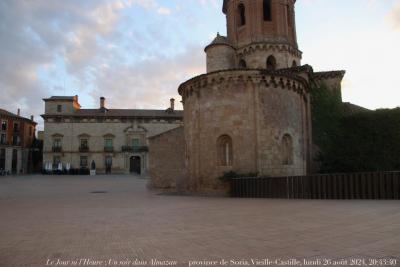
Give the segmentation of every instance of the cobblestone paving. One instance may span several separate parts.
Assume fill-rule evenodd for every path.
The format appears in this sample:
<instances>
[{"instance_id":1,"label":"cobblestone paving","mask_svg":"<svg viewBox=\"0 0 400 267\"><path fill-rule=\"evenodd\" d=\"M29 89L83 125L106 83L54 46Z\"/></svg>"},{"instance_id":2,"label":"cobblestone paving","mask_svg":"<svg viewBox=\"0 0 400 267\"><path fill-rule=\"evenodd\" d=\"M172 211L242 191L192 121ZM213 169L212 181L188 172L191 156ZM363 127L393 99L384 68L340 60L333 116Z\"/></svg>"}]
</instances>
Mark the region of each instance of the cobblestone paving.
<instances>
[{"instance_id":1,"label":"cobblestone paving","mask_svg":"<svg viewBox=\"0 0 400 267\"><path fill-rule=\"evenodd\" d=\"M323 201L213 198L163 195L146 189L146 180L125 176L74 177L64 176L24 176L0 178L0 267L35 266L135 266L131 261L136 260L136 266L146 261L151 266L151 259L162 261L178 261L177 266L189 266L189 261L206 260L202 266L218 266L224 258L228 263L224 266L245 266L246 262L252 265L251 259L267 259L272 260L297 259L303 263L305 259L317 266L324 265L317 260L344 260L340 266L350 266L350 259L362 259L366 260L386 258L397 259L400 267L400 201ZM153 262L155 266L162 266L170 262ZM274 262L263 266L278 266L280 262ZM213 265L212 260L216 260L219 264ZM289 263L280 266L294 266ZM197 266L192 261L191 266Z\"/></svg>"}]
</instances>

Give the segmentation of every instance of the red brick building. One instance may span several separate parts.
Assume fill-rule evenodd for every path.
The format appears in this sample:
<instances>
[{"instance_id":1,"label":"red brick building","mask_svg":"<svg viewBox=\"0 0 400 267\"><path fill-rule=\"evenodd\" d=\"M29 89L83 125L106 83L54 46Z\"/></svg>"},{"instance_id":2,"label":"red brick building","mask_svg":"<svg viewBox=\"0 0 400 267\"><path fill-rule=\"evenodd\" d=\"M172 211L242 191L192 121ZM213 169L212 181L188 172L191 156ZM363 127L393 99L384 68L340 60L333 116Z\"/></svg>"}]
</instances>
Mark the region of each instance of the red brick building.
<instances>
[{"instance_id":1,"label":"red brick building","mask_svg":"<svg viewBox=\"0 0 400 267\"><path fill-rule=\"evenodd\" d=\"M32 158L30 149L35 139L35 130L37 123L33 121L33 115L30 119L22 117L18 114L15 114L2 109L0 109L0 170L15 174L24 173L28 173L32 167Z\"/></svg>"}]
</instances>

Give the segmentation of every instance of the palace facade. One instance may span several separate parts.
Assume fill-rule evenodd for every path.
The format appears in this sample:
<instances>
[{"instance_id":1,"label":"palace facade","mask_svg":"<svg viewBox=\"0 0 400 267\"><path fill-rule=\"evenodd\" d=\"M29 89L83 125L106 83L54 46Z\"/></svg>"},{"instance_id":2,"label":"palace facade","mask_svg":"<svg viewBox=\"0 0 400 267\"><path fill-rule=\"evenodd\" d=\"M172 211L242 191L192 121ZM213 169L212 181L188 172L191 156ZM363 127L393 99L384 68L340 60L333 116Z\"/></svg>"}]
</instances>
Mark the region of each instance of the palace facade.
<instances>
[{"instance_id":1,"label":"palace facade","mask_svg":"<svg viewBox=\"0 0 400 267\"><path fill-rule=\"evenodd\" d=\"M95 164L97 173L112 173L127 174L131 173L146 174L149 162L147 138L178 127L182 125L182 111L174 110L174 99L171 99L170 106L167 110L114 109L107 109L105 102L105 98L101 96L99 108L95 109L82 109L78 101L78 96L53 96L44 100L45 104L45 112L42 116L44 120L44 134L43 161L46 168L58 169L61 163L62 169L90 169L92 162Z\"/></svg>"}]
</instances>

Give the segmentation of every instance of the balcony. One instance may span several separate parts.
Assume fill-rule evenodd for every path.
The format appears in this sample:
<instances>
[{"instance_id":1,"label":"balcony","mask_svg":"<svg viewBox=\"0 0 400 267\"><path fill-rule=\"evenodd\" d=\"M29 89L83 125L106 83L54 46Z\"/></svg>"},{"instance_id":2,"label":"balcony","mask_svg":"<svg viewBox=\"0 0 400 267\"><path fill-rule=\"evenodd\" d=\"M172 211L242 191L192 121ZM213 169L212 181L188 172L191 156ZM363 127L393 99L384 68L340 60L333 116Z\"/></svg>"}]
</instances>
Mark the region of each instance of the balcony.
<instances>
[{"instance_id":1,"label":"balcony","mask_svg":"<svg viewBox=\"0 0 400 267\"><path fill-rule=\"evenodd\" d=\"M62 152L62 147L60 146L53 146L52 149L53 152Z\"/></svg>"},{"instance_id":2,"label":"balcony","mask_svg":"<svg viewBox=\"0 0 400 267\"><path fill-rule=\"evenodd\" d=\"M10 145L8 144L10 143L5 140L0 140L0 145Z\"/></svg>"},{"instance_id":3,"label":"balcony","mask_svg":"<svg viewBox=\"0 0 400 267\"><path fill-rule=\"evenodd\" d=\"M12 144L14 146L21 146L21 142L19 141L14 141L13 139Z\"/></svg>"},{"instance_id":4,"label":"balcony","mask_svg":"<svg viewBox=\"0 0 400 267\"><path fill-rule=\"evenodd\" d=\"M144 152L148 152L148 146L122 146L122 152L131 152L135 153Z\"/></svg>"},{"instance_id":5,"label":"balcony","mask_svg":"<svg viewBox=\"0 0 400 267\"><path fill-rule=\"evenodd\" d=\"M114 147L104 147L104 152L114 152Z\"/></svg>"},{"instance_id":6,"label":"balcony","mask_svg":"<svg viewBox=\"0 0 400 267\"><path fill-rule=\"evenodd\" d=\"M82 146L80 147L79 148L79 152L88 152L89 151L89 147L87 146Z\"/></svg>"}]
</instances>

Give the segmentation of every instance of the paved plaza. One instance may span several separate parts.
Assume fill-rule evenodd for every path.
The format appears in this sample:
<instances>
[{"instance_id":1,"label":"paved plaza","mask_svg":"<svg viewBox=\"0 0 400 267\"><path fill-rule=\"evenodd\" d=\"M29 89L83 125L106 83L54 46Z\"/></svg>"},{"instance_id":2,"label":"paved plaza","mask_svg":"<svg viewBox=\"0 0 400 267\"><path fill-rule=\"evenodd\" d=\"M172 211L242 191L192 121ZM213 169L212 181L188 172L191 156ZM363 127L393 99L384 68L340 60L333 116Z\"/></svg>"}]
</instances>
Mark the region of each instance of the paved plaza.
<instances>
[{"instance_id":1,"label":"paved plaza","mask_svg":"<svg viewBox=\"0 0 400 267\"><path fill-rule=\"evenodd\" d=\"M294 266L296 262L290 259L297 259L305 266L323 266L323 260L333 260L339 266L350 266L350 260L357 259L368 261L376 259L397 259L397 265L390 266L400 266L400 201L327 201L305 200L237 199L217 197L179 196L146 190L146 180L130 176L99 176L95 177L51 176L34 176L12 177L0 177L0 267L35 266L142 266L146 264L156 266L190 266L207 266L255 266L251 260L259 260L257 266Z\"/></svg>"}]
</instances>

